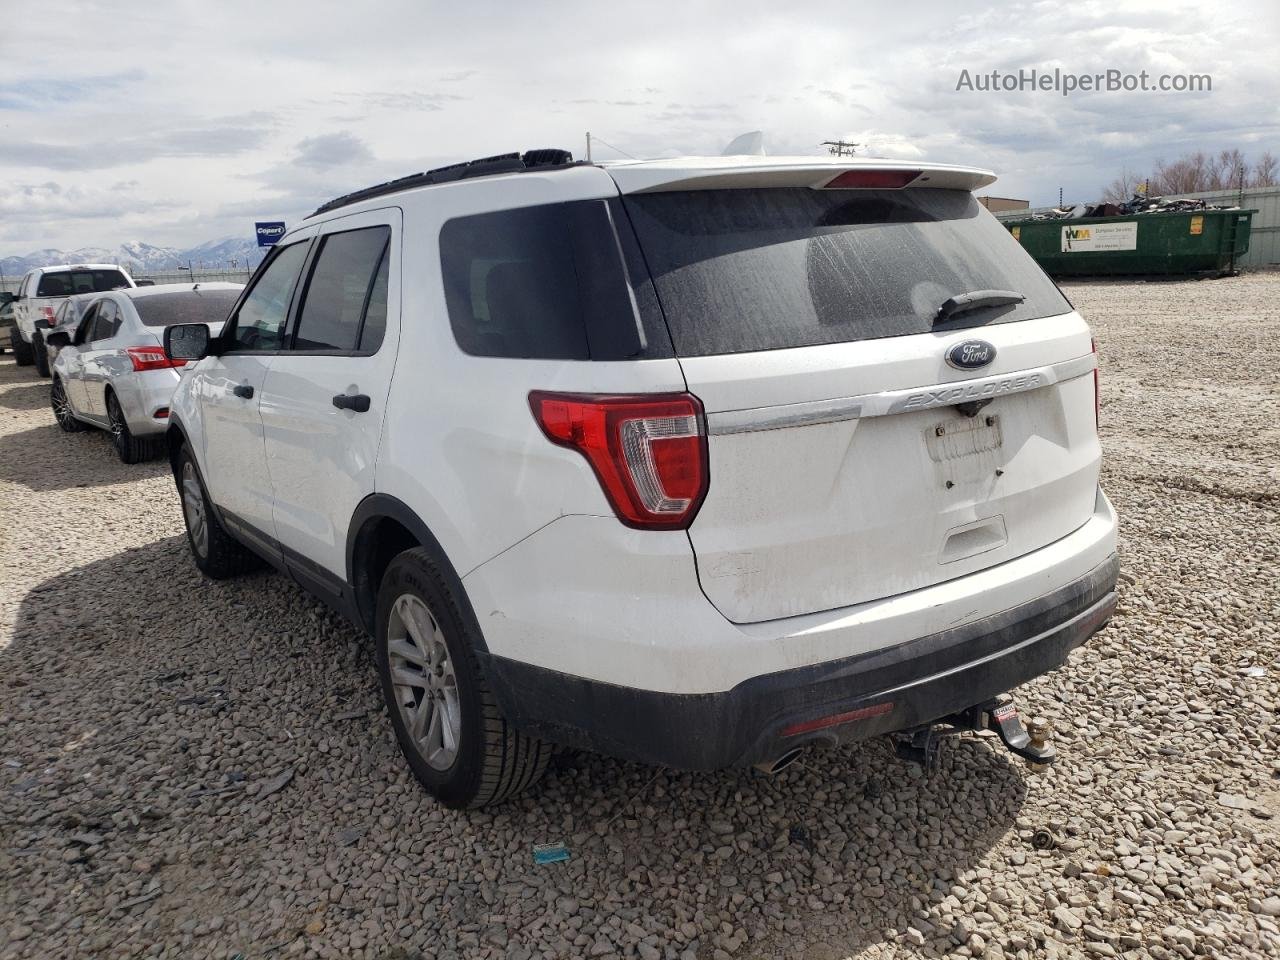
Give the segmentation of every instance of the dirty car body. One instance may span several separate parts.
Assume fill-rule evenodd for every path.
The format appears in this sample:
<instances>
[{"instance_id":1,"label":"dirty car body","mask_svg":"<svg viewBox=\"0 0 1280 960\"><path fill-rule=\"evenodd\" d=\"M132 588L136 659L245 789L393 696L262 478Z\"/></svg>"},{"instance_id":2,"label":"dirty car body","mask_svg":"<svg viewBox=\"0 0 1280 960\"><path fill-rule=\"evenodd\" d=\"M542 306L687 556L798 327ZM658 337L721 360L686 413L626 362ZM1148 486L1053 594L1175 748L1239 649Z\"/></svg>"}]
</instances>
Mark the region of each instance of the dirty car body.
<instances>
[{"instance_id":1,"label":"dirty car body","mask_svg":"<svg viewBox=\"0 0 1280 960\"><path fill-rule=\"evenodd\" d=\"M603 165L530 162L542 150L401 180L331 203L283 237L227 325L175 393L170 447L183 496L202 498L228 537L272 563L385 642L401 625L386 613L387 571L416 549L439 574L501 721L528 736L690 770L774 762L797 751L950 721L984 724L999 695L1059 665L1106 621L1116 601L1116 518L1099 485L1096 358L1087 323L970 192L994 179L981 169L839 158L692 158ZM386 331L371 350L353 332L340 353L306 342L312 283L331 243L377 229ZM409 738L396 727L407 757L427 789L464 805L436 773L423 773Z\"/></svg>"}]
</instances>

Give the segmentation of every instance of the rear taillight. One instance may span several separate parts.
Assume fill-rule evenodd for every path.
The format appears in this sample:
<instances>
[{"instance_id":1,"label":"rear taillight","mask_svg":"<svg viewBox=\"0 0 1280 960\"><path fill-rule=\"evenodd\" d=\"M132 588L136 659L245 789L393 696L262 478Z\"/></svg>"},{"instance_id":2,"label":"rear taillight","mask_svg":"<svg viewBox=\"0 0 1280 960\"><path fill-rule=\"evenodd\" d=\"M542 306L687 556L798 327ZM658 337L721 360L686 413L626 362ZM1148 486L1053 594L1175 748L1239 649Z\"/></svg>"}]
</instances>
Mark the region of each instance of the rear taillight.
<instances>
[{"instance_id":1,"label":"rear taillight","mask_svg":"<svg viewBox=\"0 0 1280 960\"><path fill-rule=\"evenodd\" d=\"M186 366L187 360L170 360L165 354L161 347L127 347L126 352L132 363L134 372Z\"/></svg>"},{"instance_id":2,"label":"rear taillight","mask_svg":"<svg viewBox=\"0 0 1280 960\"><path fill-rule=\"evenodd\" d=\"M893 170L855 169L842 172L825 184L825 189L844 189L851 188L874 189L902 189L919 177L922 171L916 170Z\"/></svg>"},{"instance_id":3,"label":"rear taillight","mask_svg":"<svg viewBox=\"0 0 1280 960\"><path fill-rule=\"evenodd\" d=\"M41 308L44 315L45 319L52 321L55 316L55 309L50 306L45 306Z\"/></svg>"},{"instance_id":4,"label":"rear taillight","mask_svg":"<svg viewBox=\"0 0 1280 960\"><path fill-rule=\"evenodd\" d=\"M533 391L529 398L534 417L550 440L580 452L591 465L618 518L626 525L641 529L680 529L690 525L704 498L708 483L708 456L702 407L697 398L689 394L608 395L586 394L563 394Z\"/></svg>"},{"instance_id":5,"label":"rear taillight","mask_svg":"<svg viewBox=\"0 0 1280 960\"><path fill-rule=\"evenodd\" d=\"M1097 348L1096 339L1091 339L1091 350L1094 355L1095 365L1093 372L1093 378L1095 398L1095 427L1100 429L1100 371L1098 365Z\"/></svg>"}]
</instances>

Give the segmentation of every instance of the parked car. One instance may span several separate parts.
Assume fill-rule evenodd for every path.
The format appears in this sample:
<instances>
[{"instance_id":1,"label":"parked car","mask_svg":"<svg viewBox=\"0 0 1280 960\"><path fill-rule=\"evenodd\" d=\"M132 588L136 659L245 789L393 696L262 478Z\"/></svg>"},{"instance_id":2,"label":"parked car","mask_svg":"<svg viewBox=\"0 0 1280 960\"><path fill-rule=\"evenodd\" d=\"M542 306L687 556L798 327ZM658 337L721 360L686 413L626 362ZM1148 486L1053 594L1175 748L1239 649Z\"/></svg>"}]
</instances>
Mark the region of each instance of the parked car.
<instances>
[{"instance_id":1,"label":"parked car","mask_svg":"<svg viewBox=\"0 0 1280 960\"><path fill-rule=\"evenodd\" d=\"M11 298L0 304L0 354L5 353L5 348L13 334L14 326L14 300Z\"/></svg>"},{"instance_id":2,"label":"parked car","mask_svg":"<svg viewBox=\"0 0 1280 960\"><path fill-rule=\"evenodd\" d=\"M42 330L37 328L37 320L51 322L62 299L75 294L99 292L133 287L134 283L126 270L115 264L81 264L52 266L32 269L25 274L20 284L15 304L15 326L9 336L17 365L24 366L34 363L39 374L45 377L50 375L46 360Z\"/></svg>"},{"instance_id":3,"label":"parked car","mask_svg":"<svg viewBox=\"0 0 1280 960\"><path fill-rule=\"evenodd\" d=\"M1099 487L1096 360L1087 323L970 191L995 179L975 168L839 158L707 158L590 165L547 150L433 170L335 200L285 234L259 269L220 334L195 324L166 331L167 356L198 361L174 392L167 435L194 563L211 578L233 577L264 558L372 634L383 692L407 763L428 791L451 807L483 806L520 792L542 774L552 742L683 769L782 768L802 750L892 733L910 755L927 759L940 729L994 729L1014 753L1041 764L1053 758L1044 730L1026 730L1002 694L1060 664L1107 620L1116 602L1116 517Z\"/></svg>"},{"instance_id":4,"label":"parked car","mask_svg":"<svg viewBox=\"0 0 1280 960\"><path fill-rule=\"evenodd\" d=\"M60 329L49 333L50 346L58 349L52 367L51 405L59 426L66 432L76 432L88 425L109 431L120 460L133 464L161 452L169 415L170 399L185 364L167 359L160 338L165 326L176 323L197 322L217 331L244 285L213 283L159 285L91 296L73 334Z\"/></svg>"},{"instance_id":5,"label":"parked car","mask_svg":"<svg viewBox=\"0 0 1280 960\"><path fill-rule=\"evenodd\" d=\"M44 343L48 365L51 369L59 350L74 339L85 310L100 295L94 293L71 295L60 302L51 321L42 319L36 320L36 328ZM67 334L65 338L54 336L59 333Z\"/></svg>"}]
</instances>

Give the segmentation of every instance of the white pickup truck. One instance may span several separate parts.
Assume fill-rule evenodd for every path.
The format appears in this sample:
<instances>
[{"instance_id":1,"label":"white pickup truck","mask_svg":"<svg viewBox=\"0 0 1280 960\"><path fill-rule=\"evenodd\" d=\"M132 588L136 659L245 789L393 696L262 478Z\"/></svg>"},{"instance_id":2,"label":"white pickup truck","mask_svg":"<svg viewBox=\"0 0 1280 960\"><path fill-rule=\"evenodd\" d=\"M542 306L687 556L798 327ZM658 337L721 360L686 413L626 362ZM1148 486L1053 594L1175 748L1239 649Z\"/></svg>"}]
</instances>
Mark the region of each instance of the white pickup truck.
<instances>
[{"instance_id":1,"label":"white pickup truck","mask_svg":"<svg viewBox=\"0 0 1280 960\"><path fill-rule=\"evenodd\" d=\"M10 332L10 340L16 363L21 366L34 364L40 376L48 377L50 373L42 332L51 323L62 300L75 294L103 292L121 288L133 288L136 284L125 269L115 264L66 264L31 269L22 279L14 305L14 325Z\"/></svg>"}]
</instances>

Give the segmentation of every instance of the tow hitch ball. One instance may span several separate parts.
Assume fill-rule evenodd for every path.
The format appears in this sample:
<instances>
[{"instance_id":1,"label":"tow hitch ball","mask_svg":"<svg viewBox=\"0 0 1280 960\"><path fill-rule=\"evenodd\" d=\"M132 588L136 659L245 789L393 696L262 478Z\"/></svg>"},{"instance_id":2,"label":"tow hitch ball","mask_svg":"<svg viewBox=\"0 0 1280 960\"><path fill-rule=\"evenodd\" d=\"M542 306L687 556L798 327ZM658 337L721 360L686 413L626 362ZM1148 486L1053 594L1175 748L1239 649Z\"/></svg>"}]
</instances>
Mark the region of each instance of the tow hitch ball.
<instances>
[{"instance_id":1,"label":"tow hitch ball","mask_svg":"<svg viewBox=\"0 0 1280 960\"><path fill-rule=\"evenodd\" d=\"M1027 761L1033 773L1042 771L1056 759L1056 751L1049 742L1050 728L1048 721L1034 717L1024 725L1011 699L1002 697L975 706L932 723L896 734L896 751L901 758L919 763L927 772L935 769L938 762L938 749L943 738L971 730L990 730L995 732L1008 750Z\"/></svg>"}]
</instances>

